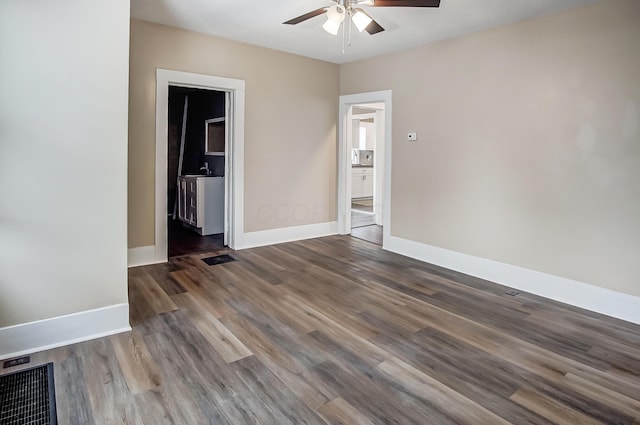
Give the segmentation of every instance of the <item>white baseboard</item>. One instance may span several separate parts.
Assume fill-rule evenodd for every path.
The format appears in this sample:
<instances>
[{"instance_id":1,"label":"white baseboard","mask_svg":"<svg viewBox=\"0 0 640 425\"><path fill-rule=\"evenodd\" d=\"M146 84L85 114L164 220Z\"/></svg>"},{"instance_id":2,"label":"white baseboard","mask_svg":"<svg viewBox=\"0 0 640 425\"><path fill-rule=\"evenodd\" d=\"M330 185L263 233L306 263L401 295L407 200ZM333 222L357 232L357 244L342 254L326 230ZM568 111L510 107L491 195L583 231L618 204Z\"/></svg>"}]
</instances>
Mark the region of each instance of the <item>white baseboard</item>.
<instances>
[{"instance_id":1,"label":"white baseboard","mask_svg":"<svg viewBox=\"0 0 640 425\"><path fill-rule=\"evenodd\" d=\"M245 233L236 241L236 248L237 250L288 242L307 239L316 238L337 234L338 225L337 221L298 226Z\"/></svg>"},{"instance_id":2,"label":"white baseboard","mask_svg":"<svg viewBox=\"0 0 640 425\"><path fill-rule=\"evenodd\" d=\"M158 259L156 255L156 249L155 245L150 245L152 246L147 246L131 248L128 249L128 267L133 267L152 264L155 264L168 261L166 258L162 259Z\"/></svg>"},{"instance_id":3,"label":"white baseboard","mask_svg":"<svg viewBox=\"0 0 640 425\"><path fill-rule=\"evenodd\" d=\"M338 225L337 221L329 222L298 226L267 230L240 234L236 238L235 249L237 250L307 239L322 237L337 234ZM133 267L161 263L168 261L167 256L160 257L155 245L132 248L128 248L128 267Z\"/></svg>"},{"instance_id":4,"label":"white baseboard","mask_svg":"<svg viewBox=\"0 0 640 425\"><path fill-rule=\"evenodd\" d=\"M621 293L589 284L528 269L453 251L393 236L384 239L384 249L413 258L500 284L582 308L634 323L640 324L640 297Z\"/></svg>"},{"instance_id":5,"label":"white baseboard","mask_svg":"<svg viewBox=\"0 0 640 425\"><path fill-rule=\"evenodd\" d=\"M129 303L123 303L105 307L12 326L0 328L0 359L10 358L102 337L132 330L129 324Z\"/></svg>"}]
</instances>

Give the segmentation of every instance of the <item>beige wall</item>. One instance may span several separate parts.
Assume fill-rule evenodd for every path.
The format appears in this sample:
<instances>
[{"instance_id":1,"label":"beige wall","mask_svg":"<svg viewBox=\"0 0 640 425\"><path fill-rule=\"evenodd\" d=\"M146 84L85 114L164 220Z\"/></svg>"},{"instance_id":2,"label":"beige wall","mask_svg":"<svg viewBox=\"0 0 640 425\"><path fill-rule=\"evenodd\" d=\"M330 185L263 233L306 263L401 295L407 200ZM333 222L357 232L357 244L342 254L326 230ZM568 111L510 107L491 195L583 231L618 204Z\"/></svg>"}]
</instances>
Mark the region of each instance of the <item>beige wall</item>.
<instances>
[{"instance_id":1,"label":"beige wall","mask_svg":"<svg viewBox=\"0 0 640 425\"><path fill-rule=\"evenodd\" d=\"M502 27L400 53L341 66L341 94L393 89L393 153L391 234L403 238L577 280L640 296L640 3L636 0L603 1L559 14ZM418 131L418 143L406 142L406 132Z\"/></svg>"},{"instance_id":2,"label":"beige wall","mask_svg":"<svg viewBox=\"0 0 640 425\"><path fill-rule=\"evenodd\" d=\"M131 20L129 131L129 247L154 245L155 131L155 71L159 68L246 80L245 137L245 210L244 225L247 232L334 221L336 217L336 136L339 81L339 69L337 65L272 50L142 21Z\"/></svg>"}]
</instances>

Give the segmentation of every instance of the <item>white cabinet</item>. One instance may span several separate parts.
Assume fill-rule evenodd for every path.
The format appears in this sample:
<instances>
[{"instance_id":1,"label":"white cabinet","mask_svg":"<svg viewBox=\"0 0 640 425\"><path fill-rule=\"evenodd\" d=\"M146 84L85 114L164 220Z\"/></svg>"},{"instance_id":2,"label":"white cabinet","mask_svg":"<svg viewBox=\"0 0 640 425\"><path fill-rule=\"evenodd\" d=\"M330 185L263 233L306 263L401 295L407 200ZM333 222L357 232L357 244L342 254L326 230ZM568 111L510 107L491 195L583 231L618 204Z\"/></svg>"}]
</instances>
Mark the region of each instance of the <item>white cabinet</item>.
<instances>
[{"instance_id":1,"label":"white cabinet","mask_svg":"<svg viewBox=\"0 0 640 425\"><path fill-rule=\"evenodd\" d=\"M352 199L357 198L359 198L363 197L362 192L362 176L355 173L353 173L352 176Z\"/></svg>"},{"instance_id":2,"label":"white cabinet","mask_svg":"<svg viewBox=\"0 0 640 425\"><path fill-rule=\"evenodd\" d=\"M218 177L196 176L190 177L180 176L178 179L178 218L189 225L194 230L202 235L208 235L222 233L224 232L224 177Z\"/></svg>"},{"instance_id":3,"label":"white cabinet","mask_svg":"<svg viewBox=\"0 0 640 425\"><path fill-rule=\"evenodd\" d=\"M357 198L372 197L374 188L373 181L374 178L373 173L373 167L352 167L352 198Z\"/></svg>"}]
</instances>

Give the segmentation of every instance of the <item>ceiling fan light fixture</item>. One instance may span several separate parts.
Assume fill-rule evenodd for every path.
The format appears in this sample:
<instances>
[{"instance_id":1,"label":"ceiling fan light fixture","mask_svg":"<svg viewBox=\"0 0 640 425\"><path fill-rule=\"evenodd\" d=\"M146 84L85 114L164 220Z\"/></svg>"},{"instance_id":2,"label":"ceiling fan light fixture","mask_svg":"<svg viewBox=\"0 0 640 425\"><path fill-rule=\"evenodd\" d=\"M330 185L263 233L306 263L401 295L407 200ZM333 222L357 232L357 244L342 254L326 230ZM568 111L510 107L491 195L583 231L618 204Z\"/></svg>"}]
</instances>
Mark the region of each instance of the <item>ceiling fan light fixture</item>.
<instances>
[{"instance_id":1,"label":"ceiling fan light fixture","mask_svg":"<svg viewBox=\"0 0 640 425\"><path fill-rule=\"evenodd\" d=\"M326 14L327 14L327 19L331 21L335 22L339 24L343 22L345 18L346 13L345 12L345 8L341 5L336 5L329 7Z\"/></svg>"},{"instance_id":2,"label":"ceiling fan light fixture","mask_svg":"<svg viewBox=\"0 0 640 425\"><path fill-rule=\"evenodd\" d=\"M327 32L332 35L337 35L341 25L341 22L336 22L330 19L326 19L328 20L321 26Z\"/></svg>"},{"instance_id":3,"label":"ceiling fan light fixture","mask_svg":"<svg viewBox=\"0 0 640 425\"><path fill-rule=\"evenodd\" d=\"M371 18L361 11L359 10L352 16L352 20L359 32L361 32L372 22L372 18Z\"/></svg>"}]
</instances>

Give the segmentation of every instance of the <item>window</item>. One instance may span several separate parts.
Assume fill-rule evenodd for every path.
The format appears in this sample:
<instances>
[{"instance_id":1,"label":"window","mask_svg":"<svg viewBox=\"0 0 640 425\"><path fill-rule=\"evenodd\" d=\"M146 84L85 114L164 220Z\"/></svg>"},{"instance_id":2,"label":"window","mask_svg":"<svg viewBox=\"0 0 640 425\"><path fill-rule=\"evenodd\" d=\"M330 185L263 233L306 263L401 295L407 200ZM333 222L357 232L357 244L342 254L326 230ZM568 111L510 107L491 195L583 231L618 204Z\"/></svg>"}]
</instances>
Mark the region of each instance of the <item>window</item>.
<instances>
[{"instance_id":1,"label":"window","mask_svg":"<svg viewBox=\"0 0 640 425\"><path fill-rule=\"evenodd\" d=\"M366 150L366 138L367 136L366 127L360 126L359 129L359 149L362 150Z\"/></svg>"}]
</instances>

